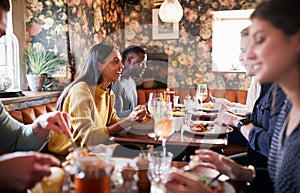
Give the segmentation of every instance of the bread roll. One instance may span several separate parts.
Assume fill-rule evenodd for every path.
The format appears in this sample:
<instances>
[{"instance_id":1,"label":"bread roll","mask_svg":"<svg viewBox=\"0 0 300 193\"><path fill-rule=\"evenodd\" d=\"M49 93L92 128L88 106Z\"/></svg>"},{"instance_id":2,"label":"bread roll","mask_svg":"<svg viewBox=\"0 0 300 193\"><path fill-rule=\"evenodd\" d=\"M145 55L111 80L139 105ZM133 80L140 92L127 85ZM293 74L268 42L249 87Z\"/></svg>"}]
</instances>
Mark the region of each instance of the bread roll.
<instances>
[{"instance_id":1,"label":"bread roll","mask_svg":"<svg viewBox=\"0 0 300 193\"><path fill-rule=\"evenodd\" d=\"M65 172L62 168L56 167L51 167L51 175L49 176L44 177L42 181L36 184L32 189L32 193L62 193L63 191L63 185L65 176Z\"/></svg>"}]
</instances>

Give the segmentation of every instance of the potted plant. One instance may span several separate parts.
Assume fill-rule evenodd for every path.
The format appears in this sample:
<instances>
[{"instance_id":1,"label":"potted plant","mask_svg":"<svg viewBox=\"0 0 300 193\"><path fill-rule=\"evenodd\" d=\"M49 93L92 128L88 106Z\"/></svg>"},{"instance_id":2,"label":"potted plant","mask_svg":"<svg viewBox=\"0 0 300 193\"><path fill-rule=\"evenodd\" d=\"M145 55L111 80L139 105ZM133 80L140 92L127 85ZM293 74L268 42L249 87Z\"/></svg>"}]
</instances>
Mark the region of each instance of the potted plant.
<instances>
[{"instance_id":1,"label":"potted plant","mask_svg":"<svg viewBox=\"0 0 300 193\"><path fill-rule=\"evenodd\" d=\"M33 91L38 91L42 89L46 76L46 75L51 74L59 69L60 66L67 66L67 64L63 59L61 56L56 55L52 52L51 51L34 48L28 48L25 50L25 54L27 70L28 74L26 75L30 90Z\"/></svg>"}]
</instances>

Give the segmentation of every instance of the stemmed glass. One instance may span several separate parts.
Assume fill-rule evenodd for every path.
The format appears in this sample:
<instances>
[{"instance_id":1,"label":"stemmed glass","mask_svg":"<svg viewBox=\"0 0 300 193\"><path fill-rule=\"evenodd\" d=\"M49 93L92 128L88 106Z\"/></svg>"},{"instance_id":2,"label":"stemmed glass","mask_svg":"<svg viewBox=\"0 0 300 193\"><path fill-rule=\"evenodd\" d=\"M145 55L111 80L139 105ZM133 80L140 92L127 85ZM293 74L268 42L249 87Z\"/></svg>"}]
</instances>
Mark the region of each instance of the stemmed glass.
<instances>
[{"instance_id":1,"label":"stemmed glass","mask_svg":"<svg viewBox=\"0 0 300 193\"><path fill-rule=\"evenodd\" d=\"M205 83L203 84L199 84L197 85L196 98L198 106L199 104L199 100L200 102L200 111L202 111L202 104L204 100L205 100L208 95L208 91L207 84Z\"/></svg>"},{"instance_id":2,"label":"stemmed glass","mask_svg":"<svg viewBox=\"0 0 300 193\"><path fill-rule=\"evenodd\" d=\"M152 116L152 117L154 120L163 115L161 115L162 113L164 100L163 99L163 94L158 92L153 92L155 93L150 93L147 106L148 107L148 111ZM156 134L155 132L153 133L149 133L148 136L156 139Z\"/></svg>"},{"instance_id":3,"label":"stemmed glass","mask_svg":"<svg viewBox=\"0 0 300 193\"><path fill-rule=\"evenodd\" d=\"M162 142L163 151L163 155L166 155L166 142L169 137L174 133L174 125L172 117L172 106L170 102L164 104L163 113L161 117L157 117L154 121L154 130L157 136L159 136Z\"/></svg>"}]
</instances>

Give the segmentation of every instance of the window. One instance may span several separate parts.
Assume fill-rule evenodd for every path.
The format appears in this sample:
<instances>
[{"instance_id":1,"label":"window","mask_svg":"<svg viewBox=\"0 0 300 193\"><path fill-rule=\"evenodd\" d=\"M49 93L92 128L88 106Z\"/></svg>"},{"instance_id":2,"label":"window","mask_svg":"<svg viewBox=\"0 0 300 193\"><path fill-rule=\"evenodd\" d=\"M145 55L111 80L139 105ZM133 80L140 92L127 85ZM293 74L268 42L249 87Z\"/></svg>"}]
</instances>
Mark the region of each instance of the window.
<instances>
[{"instance_id":1,"label":"window","mask_svg":"<svg viewBox=\"0 0 300 193\"><path fill-rule=\"evenodd\" d=\"M0 43L0 77L9 77L12 81L12 86L9 88L12 90L19 90L20 88L20 75L19 54L19 45L18 40L14 34L13 33L12 17L12 13L10 10L7 15L8 17L7 24L7 28L6 35L2 37L1 36Z\"/></svg>"},{"instance_id":2,"label":"window","mask_svg":"<svg viewBox=\"0 0 300 193\"><path fill-rule=\"evenodd\" d=\"M254 10L237 10L231 11L219 11L213 12L213 24L212 47L212 71L233 72L244 72L245 68L241 65L239 60L240 48L240 31L250 25L251 25L251 21L249 19L250 15Z\"/></svg>"}]
</instances>

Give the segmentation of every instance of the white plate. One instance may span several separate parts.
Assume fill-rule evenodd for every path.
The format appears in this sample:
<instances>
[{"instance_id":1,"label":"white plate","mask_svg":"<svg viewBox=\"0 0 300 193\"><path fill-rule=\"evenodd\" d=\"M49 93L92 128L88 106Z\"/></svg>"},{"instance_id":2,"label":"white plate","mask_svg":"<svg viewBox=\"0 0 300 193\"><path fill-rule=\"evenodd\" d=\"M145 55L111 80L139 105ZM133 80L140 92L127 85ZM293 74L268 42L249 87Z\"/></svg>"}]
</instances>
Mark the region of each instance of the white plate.
<instances>
[{"instance_id":1,"label":"white plate","mask_svg":"<svg viewBox=\"0 0 300 193\"><path fill-rule=\"evenodd\" d=\"M232 185L227 182L223 182L224 184L223 189L224 191L222 192L227 193L236 193L235 189Z\"/></svg>"},{"instance_id":2,"label":"white plate","mask_svg":"<svg viewBox=\"0 0 300 193\"><path fill-rule=\"evenodd\" d=\"M173 107L178 108L184 108L185 107L184 104L177 104Z\"/></svg>"},{"instance_id":3,"label":"white plate","mask_svg":"<svg viewBox=\"0 0 300 193\"><path fill-rule=\"evenodd\" d=\"M215 113L220 111L218 109L204 108L198 108L200 109L196 108L195 107L195 111L203 111L209 113L215 112Z\"/></svg>"},{"instance_id":4,"label":"white plate","mask_svg":"<svg viewBox=\"0 0 300 193\"><path fill-rule=\"evenodd\" d=\"M229 133L233 131L233 128L229 127L222 126L214 124L214 122L212 121L194 121L192 122L198 124L196 123L208 124L210 128L209 130L205 131L198 132L198 131L191 130L190 127L184 127L184 130L187 132L198 135L220 135Z\"/></svg>"},{"instance_id":5,"label":"white plate","mask_svg":"<svg viewBox=\"0 0 300 193\"><path fill-rule=\"evenodd\" d=\"M149 120L151 121L144 123L140 123L136 122L135 124L131 125L131 128L135 130L143 130L141 131L149 130L154 128L154 120L152 119Z\"/></svg>"},{"instance_id":6,"label":"white plate","mask_svg":"<svg viewBox=\"0 0 300 193\"><path fill-rule=\"evenodd\" d=\"M209 180L212 179L218 175L219 173L218 171L210 168L200 166L187 173L191 173L192 175L199 176L203 176L201 177L205 178ZM221 180L221 175L216 182L217 183L223 183L223 193L234 193L236 192L234 187L229 183L223 180ZM227 177L226 179L228 179Z\"/></svg>"}]
</instances>

